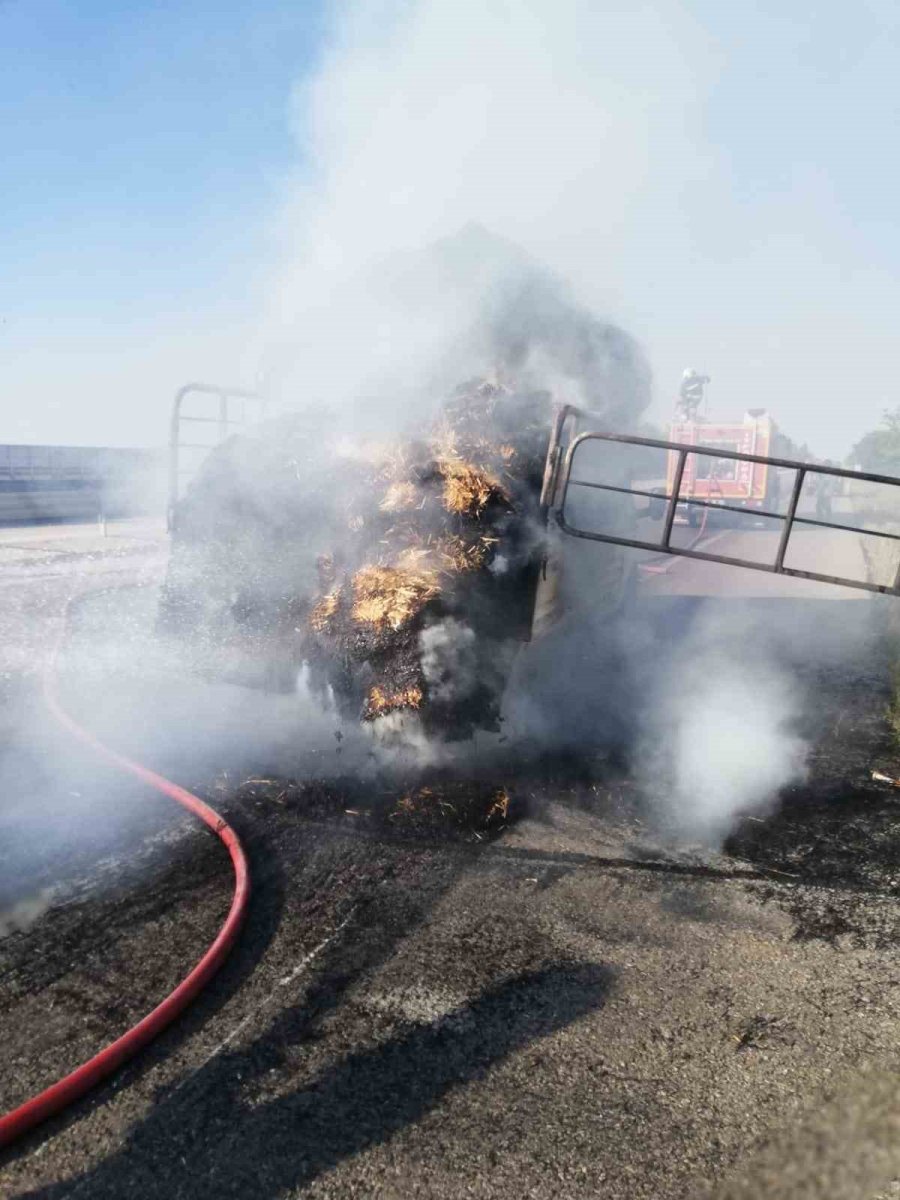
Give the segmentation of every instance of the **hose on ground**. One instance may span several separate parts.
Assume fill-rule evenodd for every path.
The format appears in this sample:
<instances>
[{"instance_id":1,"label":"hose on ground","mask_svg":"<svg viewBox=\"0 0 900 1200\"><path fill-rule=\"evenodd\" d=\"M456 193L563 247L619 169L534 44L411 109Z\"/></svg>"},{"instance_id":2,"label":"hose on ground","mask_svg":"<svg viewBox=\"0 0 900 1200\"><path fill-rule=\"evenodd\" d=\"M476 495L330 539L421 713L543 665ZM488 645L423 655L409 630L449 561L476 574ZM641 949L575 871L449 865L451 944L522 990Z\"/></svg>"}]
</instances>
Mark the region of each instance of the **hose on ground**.
<instances>
[{"instance_id":1,"label":"hose on ground","mask_svg":"<svg viewBox=\"0 0 900 1200\"><path fill-rule=\"evenodd\" d=\"M249 870L244 850L236 833L218 813L198 797L148 768L108 747L69 715L60 700L56 667L59 645L50 658L44 676L44 698L48 709L59 725L103 759L135 777L188 810L214 831L228 849L234 869L234 890L229 912L215 939L187 976L150 1012L131 1028L73 1071L0 1118L0 1147L7 1145L45 1120L73 1103L130 1059L174 1021L220 969L236 941L247 907L250 890Z\"/></svg>"},{"instance_id":2,"label":"hose on ground","mask_svg":"<svg viewBox=\"0 0 900 1200\"><path fill-rule=\"evenodd\" d=\"M670 558L664 563L659 564L651 562L639 564L639 568L643 573L655 575L667 574L678 561L677 557ZM688 550L694 550L705 537L710 508L704 506L702 514L701 522L698 532L684 548Z\"/></svg>"}]
</instances>

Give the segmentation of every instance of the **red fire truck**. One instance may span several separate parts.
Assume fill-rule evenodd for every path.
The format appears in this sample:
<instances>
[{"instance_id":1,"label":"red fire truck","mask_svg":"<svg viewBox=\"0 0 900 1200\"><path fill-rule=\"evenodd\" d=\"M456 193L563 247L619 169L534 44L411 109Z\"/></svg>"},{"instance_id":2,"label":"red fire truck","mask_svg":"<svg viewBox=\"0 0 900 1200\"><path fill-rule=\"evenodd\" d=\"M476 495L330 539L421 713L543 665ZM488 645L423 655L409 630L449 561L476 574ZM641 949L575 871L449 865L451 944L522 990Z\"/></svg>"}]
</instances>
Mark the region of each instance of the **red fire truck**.
<instances>
[{"instance_id":1,"label":"red fire truck","mask_svg":"<svg viewBox=\"0 0 900 1200\"><path fill-rule=\"evenodd\" d=\"M766 464L688 454L679 495L684 500L697 499L716 505L779 512L783 472ZM669 441L753 455L788 458L794 448L789 440L781 434L765 409L750 409L738 425L700 420L683 420L672 423ZM706 510L702 505L681 504L678 510L678 518L699 525ZM673 452L668 455L667 494L671 494L678 456Z\"/></svg>"}]
</instances>

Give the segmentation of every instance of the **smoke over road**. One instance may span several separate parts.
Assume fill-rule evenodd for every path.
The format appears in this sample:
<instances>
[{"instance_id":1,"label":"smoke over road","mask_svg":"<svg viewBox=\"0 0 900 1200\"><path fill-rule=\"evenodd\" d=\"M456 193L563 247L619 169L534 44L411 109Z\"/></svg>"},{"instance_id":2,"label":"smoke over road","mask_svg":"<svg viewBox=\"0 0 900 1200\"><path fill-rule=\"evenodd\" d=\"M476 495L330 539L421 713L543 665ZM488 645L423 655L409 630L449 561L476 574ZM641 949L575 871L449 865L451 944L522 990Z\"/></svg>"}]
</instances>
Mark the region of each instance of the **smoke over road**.
<instances>
[{"instance_id":1,"label":"smoke over road","mask_svg":"<svg viewBox=\"0 0 900 1200\"><path fill-rule=\"evenodd\" d=\"M787 664L778 662L770 628L764 632L724 609L700 616L683 641L666 648L648 695L637 744L638 771L665 824L681 835L716 845L728 834L739 815L761 814L775 805L781 789L804 778L810 743L799 733L805 699Z\"/></svg>"}]
</instances>

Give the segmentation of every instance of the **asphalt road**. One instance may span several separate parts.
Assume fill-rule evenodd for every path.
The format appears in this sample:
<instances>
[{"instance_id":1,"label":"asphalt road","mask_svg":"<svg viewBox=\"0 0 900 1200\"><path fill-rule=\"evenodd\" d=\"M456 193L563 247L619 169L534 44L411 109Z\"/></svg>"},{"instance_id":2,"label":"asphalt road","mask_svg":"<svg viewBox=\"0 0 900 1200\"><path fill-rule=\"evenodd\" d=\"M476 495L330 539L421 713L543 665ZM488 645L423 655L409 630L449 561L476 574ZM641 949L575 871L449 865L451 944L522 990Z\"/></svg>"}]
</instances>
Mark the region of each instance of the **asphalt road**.
<instances>
[{"instance_id":1,"label":"asphalt road","mask_svg":"<svg viewBox=\"0 0 900 1200\"><path fill-rule=\"evenodd\" d=\"M162 522L141 519L110 523L105 534L95 523L0 527L0 929L4 913L23 899L21 890L31 888L35 894L52 885L61 853L66 859L93 862L97 855L97 841L79 838L82 811L95 803L89 788L82 794L77 781L90 766L73 754L69 744L49 726L40 701L41 675L60 637L67 606L81 597L124 586L137 589L158 584L164 572L167 547ZM110 824L108 844L114 844L117 830Z\"/></svg>"},{"instance_id":2,"label":"asphalt road","mask_svg":"<svg viewBox=\"0 0 900 1200\"><path fill-rule=\"evenodd\" d=\"M673 556L652 559L643 581L652 594L667 595L784 599L798 602L807 599L833 601L868 600L867 594L859 590L737 567ZM815 529L795 531L785 565L790 568L827 574L862 581L867 579L867 566L860 538L852 535ZM767 565L775 561L780 539L779 530L713 528L693 547L698 551ZM676 533L674 544L691 545L697 533L682 526Z\"/></svg>"},{"instance_id":3,"label":"asphalt road","mask_svg":"<svg viewBox=\"0 0 900 1200\"><path fill-rule=\"evenodd\" d=\"M812 622L823 646L851 625L858 633L801 682L818 701L809 714L810 775L768 819L745 820L723 851L671 841L641 801L633 773L612 767L577 780L565 769L516 776L509 825L496 837L440 820L426 832L393 819L397 797L342 791L338 774L330 803L316 803L286 770L307 736L321 758L323 729L279 699L201 683L152 650L152 588L124 587L84 602L64 662L66 695L80 717L212 797L242 832L251 856L255 889L250 921L234 959L189 1016L113 1082L0 1158L0 1194L12 1197L566 1196L886 1198L900 1175L895 1085L900 1028L900 885L895 797L867 781L869 765L900 770L883 714L887 686L878 602L814 603L748 593L751 623L779 603L787 643ZM163 559L135 542L117 556L66 536L68 560L52 558L63 539L1 569L7 626L2 863L7 915L23 900L43 897L32 916L0 938L0 1108L16 1103L91 1052L158 1001L209 942L228 904L229 867L215 840L45 735L30 692L65 599L84 586L153 584ZM696 563L652 580L640 602L647 628L675 636L698 618ZM184 682L176 698L165 681Z\"/></svg>"}]
</instances>

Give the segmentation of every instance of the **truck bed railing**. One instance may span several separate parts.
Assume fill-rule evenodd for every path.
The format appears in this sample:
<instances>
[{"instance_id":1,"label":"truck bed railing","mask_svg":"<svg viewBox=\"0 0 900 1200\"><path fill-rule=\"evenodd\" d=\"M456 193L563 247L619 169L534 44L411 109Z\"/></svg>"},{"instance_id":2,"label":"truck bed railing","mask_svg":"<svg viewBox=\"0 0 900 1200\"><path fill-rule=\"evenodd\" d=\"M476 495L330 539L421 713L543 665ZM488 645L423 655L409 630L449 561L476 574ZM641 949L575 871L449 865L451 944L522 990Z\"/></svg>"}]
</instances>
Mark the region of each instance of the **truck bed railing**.
<instances>
[{"instance_id":1,"label":"truck bed railing","mask_svg":"<svg viewBox=\"0 0 900 1200\"><path fill-rule=\"evenodd\" d=\"M200 464L199 456L195 453L193 465L185 465L184 451L210 451L227 438L232 432L264 417L267 401L258 393L233 387L193 382L180 387L174 398L170 423L167 521L170 532L174 527L176 510L185 478L195 473ZM183 426L188 425L213 426L213 441L188 441L184 439ZM204 398L207 402L213 401L212 411L184 413L185 400L191 396Z\"/></svg>"},{"instance_id":2,"label":"truck bed railing","mask_svg":"<svg viewBox=\"0 0 900 1200\"><path fill-rule=\"evenodd\" d=\"M889 488L900 521L900 478L843 469L793 460L637 436L602 432L592 428L577 433L578 424L600 420L596 415L565 405L556 416L547 457L541 499L542 512L562 532L570 536L632 548L744 568L889 595L900 595L900 561L895 567L891 583L882 583L785 565L797 527L811 527L900 543L900 533L798 513L806 481L817 476L856 484ZM761 464L794 475L786 511L751 509L680 494L687 461L691 455ZM671 543L679 507L692 507L739 514L745 518L781 521L781 530L774 559L769 563ZM573 476L581 449L593 441L663 451L676 456L671 490L652 490L604 480L592 480ZM663 522L660 538L652 540L615 533L607 529L583 527L566 514L572 488L580 488L651 500Z\"/></svg>"}]
</instances>

